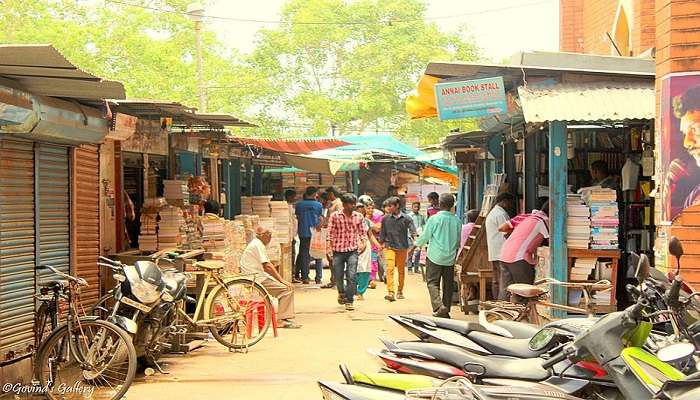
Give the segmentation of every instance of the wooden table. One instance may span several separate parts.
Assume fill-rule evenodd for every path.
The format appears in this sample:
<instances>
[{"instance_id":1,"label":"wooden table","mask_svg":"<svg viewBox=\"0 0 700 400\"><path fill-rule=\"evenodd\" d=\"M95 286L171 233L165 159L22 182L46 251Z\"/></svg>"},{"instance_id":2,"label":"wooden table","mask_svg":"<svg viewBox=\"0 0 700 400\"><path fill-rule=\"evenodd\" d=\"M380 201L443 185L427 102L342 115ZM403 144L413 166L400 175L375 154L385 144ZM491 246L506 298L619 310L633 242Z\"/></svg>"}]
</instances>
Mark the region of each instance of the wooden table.
<instances>
[{"instance_id":1,"label":"wooden table","mask_svg":"<svg viewBox=\"0 0 700 400\"><path fill-rule=\"evenodd\" d=\"M617 276L619 260L621 256L621 250L605 250L583 249L568 249L568 268L570 269L573 265L573 260L577 258L607 258L611 259L611 277L610 281L612 285L611 292L611 302L610 307L603 306L599 308L602 310L606 309L615 311L617 303L616 296Z\"/></svg>"}]
</instances>

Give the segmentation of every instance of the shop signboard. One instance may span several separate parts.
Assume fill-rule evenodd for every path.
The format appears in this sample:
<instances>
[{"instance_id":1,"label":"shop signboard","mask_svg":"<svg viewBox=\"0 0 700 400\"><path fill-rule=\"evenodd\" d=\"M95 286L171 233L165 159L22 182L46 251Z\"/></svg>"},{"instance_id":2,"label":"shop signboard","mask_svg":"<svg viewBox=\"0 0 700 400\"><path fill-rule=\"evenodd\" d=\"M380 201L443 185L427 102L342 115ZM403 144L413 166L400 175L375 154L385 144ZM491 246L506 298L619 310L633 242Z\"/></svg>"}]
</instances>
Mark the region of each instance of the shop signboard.
<instances>
[{"instance_id":1,"label":"shop signboard","mask_svg":"<svg viewBox=\"0 0 700 400\"><path fill-rule=\"evenodd\" d=\"M672 222L686 209L700 204L700 73L695 73L670 74L662 80L661 95L661 108L660 121L661 133L658 138L659 163L660 185L657 197L661 196L661 221L666 222Z\"/></svg>"},{"instance_id":2,"label":"shop signboard","mask_svg":"<svg viewBox=\"0 0 700 400\"><path fill-rule=\"evenodd\" d=\"M475 80L442 82L435 85L435 91L438 116L441 121L489 116L507 112L507 100L502 76Z\"/></svg>"}]
</instances>

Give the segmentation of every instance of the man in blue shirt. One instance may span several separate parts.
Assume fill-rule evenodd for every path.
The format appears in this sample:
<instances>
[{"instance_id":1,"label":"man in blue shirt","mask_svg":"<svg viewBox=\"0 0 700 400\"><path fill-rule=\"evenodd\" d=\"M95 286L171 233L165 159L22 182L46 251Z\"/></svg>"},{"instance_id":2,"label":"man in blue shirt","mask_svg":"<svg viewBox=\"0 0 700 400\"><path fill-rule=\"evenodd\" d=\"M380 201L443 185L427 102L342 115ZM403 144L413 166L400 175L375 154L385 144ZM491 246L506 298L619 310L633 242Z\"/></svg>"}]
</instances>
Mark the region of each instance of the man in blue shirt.
<instances>
[{"instance_id":1,"label":"man in blue shirt","mask_svg":"<svg viewBox=\"0 0 700 400\"><path fill-rule=\"evenodd\" d=\"M460 244L462 222L450 211L456 202L453 195L446 193L439 196L439 211L428 219L422 234L415 242L416 247L428 244L426 264L426 274L428 290L430 295L434 316L448 318L452 302L454 283L454 264ZM440 286L442 282L442 299L440 295Z\"/></svg>"},{"instance_id":2,"label":"man in blue shirt","mask_svg":"<svg viewBox=\"0 0 700 400\"><path fill-rule=\"evenodd\" d=\"M312 186L307 188L304 194L304 199L296 204L295 208L295 212L298 222L299 252L296 262L296 268L301 270L303 284L309 284L309 268L311 260L310 253L310 247L312 232L311 230L320 226L323 207L318 200L318 188ZM316 282L320 281L320 276L316 276Z\"/></svg>"}]
</instances>

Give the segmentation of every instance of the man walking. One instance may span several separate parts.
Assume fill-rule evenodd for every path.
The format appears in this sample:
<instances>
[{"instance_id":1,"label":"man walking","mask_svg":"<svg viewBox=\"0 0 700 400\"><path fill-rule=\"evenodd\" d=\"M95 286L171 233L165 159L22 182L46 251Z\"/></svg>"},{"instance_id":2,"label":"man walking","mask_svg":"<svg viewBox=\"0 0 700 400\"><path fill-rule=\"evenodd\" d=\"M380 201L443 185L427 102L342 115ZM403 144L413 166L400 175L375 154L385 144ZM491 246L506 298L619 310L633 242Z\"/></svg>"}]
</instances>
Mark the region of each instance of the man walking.
<instances>
[{"instance_id":1,"label":"man walking","mask_svg":"<svg viewBox=\"0 0 700 400\"><path fill-rule=\"evenodd\" d=\"M329 217L336 212L342 212L343 208L340 191L332 186L327 188L323 194L325 198L324 212L326 213L325 222L327 226ZM335 272L332 259L329 259L331 274L330 282L320 287L322 288L332 288L336 286ZM329 247L328 252L332 251Z\"/></svg>"},{"instance_id":2,"label":"man walking","mask_svg":"<svg viewBox=\"0 0 700 400\"><path fill-rule=\"evenodd\" d=\"M499 259L501 253L501 249L505 241L505 237L499 229L501 225L508 221L510 217L507 210L512 208L514 200L514 196L509 193L500 193L495 200L495 204L487 216L484 223L486 231L488 252L488 259L492 266L493 273L492 288L492 295L494 299L506 300L507 296L507 292L501 283L502 281L502 271Z\"/></svg>"},{"instance_id":3,"label":"man walking","mask_svg":"<svg viewBox=\"0 0 700 400\"><path fill-rule=\"evenodd\" d=\"M354 310L353 302L357 287L356 277L359 253L363 252L367 244L367 232L363 216L354 210L358 199L352 194L346 194L341 197L343 211L335 212L329 217L328 230L328 247L331 251L332 264L338 291L338 303L345 306L346 310L350 311Z\"/></svg>"},{"instance_id":4,"label":"man walking","mask_svg":"<svg viewBox=\"0 0 700 400\"><path fill-rule=\"evenodd\" d=\"M311 260L310 253L310 246L312 233L312 229L320 228L322 212L322 205L317 201L318 191L316 187L311 186L307 188L304 194L304 199L296 204L295 209L296 217L298 221L299 251L296 264L296 268L301 271L301 276L303 284L309 284L309 268ZM320 277L317 270L316 282L320 283Z\"/></svg>"},{"instance_id":5,"label":"man walking","mask_svg":"<svg viewBox=\"0 0 700 400\"><path fill-rule=\"evenodd\" d=\"M426 218L420 211L421 205L419 201L412 202L411 212L408 214L412 221L416 230L416 234L419 235L423 232L424 227L426 223ZM421 247L415 247L410 255L409 253L407 268L409 273L414 272L420 272L420 267Z\"/></svg>"},{"instance_id":6,"label":"man walking","mask_svg":"<svg viewBox=\"0 0 700 400\"><path fill-rule=\"evenodd\" d=\"M404 299L403 288L404 290L406 261L409 248L416 234L415 228L411 219L400 211L400 199L397 197L391 197L385 201L385 208L386 214L382 221L379 242L384 249L384 253L387 269L386 273L387 277L387 285L388 293L384 298L392 303L397 299ZM398 274L398 291L395 293L395 270Z\"/></svg>"},{"instance_id":7,"label":"man walking","mask_svg":"<svg viewBox=\"0 0 700 400\"><path fill-rule=\"evenodd\" d=\"M256 274L256 280L268 291L270 295L278 299L279 303L277 315L280 327L285 328L298 328L302 327L294 322L294 287L293 283L285 281L281 276L273 264L269 260L266 247L270 242L272 238L272 234L269 229L259 226L255 231L256 237L248 244L241 257L240 262L241 271L245 273Z\"/></svg>"},{"instance_id":8,"label":"man walking","mask_svg":"<svg viewBox=\"0 0 700 400\"><path fill-rule=\"evenodd\" d=\"M509 235L502 247L500 258L503 274L502 287L506 289L510 284L519 283L533 284L535 276L536 252L538 247L549 237L548 226L548 219L549 203L547 199L539 210L535 210L531 213L517 216L501 225L500 231Z\"/></svg>"},{"instance_id":9,"label":"man walking","mask_svg":"<svg viewBox=\"0 0 700 400\"><path fill-rule=\"evenodd\" d=\"M448 193L440 194L439 203L440 211L429 218L423 232L416 242L416 246L428 245L426 264L426 271L427 285L434 314L437 317L449 318L449 312L451 308L454 288L454 263L459 250L462 226L461 222L451 211L455 201L454 196ZM439 293L442 282L442 297Z\"/></svg>"}]
</instances>

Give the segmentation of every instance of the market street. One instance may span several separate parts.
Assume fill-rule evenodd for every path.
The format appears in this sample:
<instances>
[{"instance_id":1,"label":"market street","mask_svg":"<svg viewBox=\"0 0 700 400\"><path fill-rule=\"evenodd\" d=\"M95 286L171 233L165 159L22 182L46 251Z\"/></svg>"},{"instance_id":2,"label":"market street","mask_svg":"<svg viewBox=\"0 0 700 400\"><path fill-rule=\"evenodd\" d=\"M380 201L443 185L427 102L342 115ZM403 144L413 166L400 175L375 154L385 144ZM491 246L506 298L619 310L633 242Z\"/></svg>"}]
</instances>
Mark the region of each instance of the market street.
<instances>
[{"instance_id":1,"label":"market street","mask_svg":"<svg viewBox=\"0 0 700 400\"><path fill-rule=\"evenodd\" d=\"M132 399L166 398L170 400L229 399L291 400L321 398L316 380L342 380L338 367L339 362L346 363L352 371L378 371L380 363L367 353L366 348L382 348L377 337L412 339L411 335L386 317L393 313L430 313L430 306L426 287L418 274L408 274L407 279L406 299L390 303L384 300L384 284L367 291L365 302L356 302L357 309L353 312L346 312L335 302L336 290L320 289L315 286L298 286L296 297L297 320L304 326L298 330L280 330L278 339L273 337L270 329L269 337L252 348L248 354L232 354L214 341L188 355L169 355L165 357L164 368L170 375L139 376L127 396ZM467 317L454 306L451 316L459 318Z\"/></svg>"}]
</instances>

